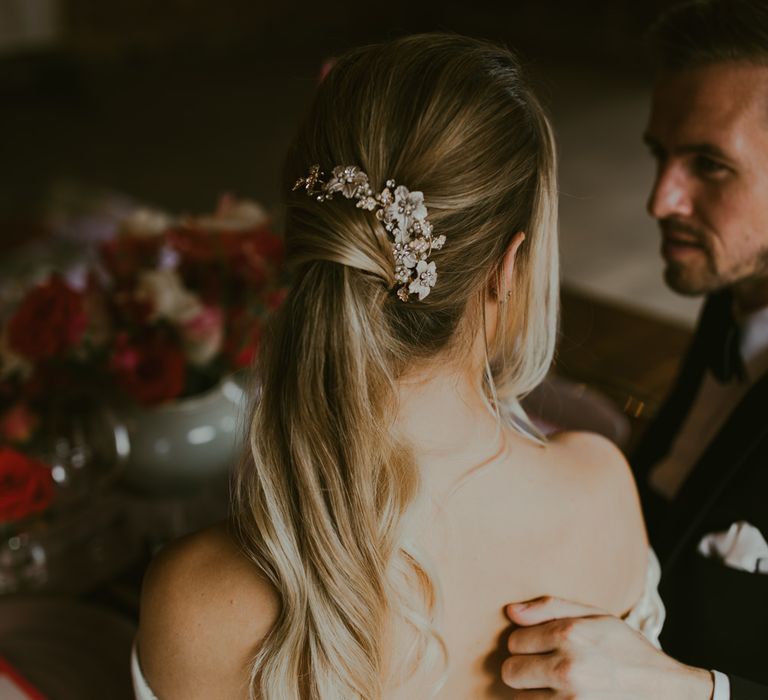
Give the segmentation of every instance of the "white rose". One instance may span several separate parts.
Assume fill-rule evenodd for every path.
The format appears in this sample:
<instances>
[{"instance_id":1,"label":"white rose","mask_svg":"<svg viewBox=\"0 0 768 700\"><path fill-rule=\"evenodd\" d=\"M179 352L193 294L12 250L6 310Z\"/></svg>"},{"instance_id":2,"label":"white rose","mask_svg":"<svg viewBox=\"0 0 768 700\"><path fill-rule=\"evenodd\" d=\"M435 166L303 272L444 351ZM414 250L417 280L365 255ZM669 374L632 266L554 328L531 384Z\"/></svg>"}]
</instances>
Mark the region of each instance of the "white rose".
<instances>
[{"instance_id":1,"label":"white rose","mask_svg":"<svg viewBox=\"0 0 768 700\"><path fill-rule=\"evenodd\" d=\"M175 324L184 323L195 316L202 310L203 306L197 295L185 288L179 275L173 269L161 269L142 272L139 277L136 293L139 298L151 302L153 309L153 319L164 318Z\"/></svg>"},{"instance_id":2,"label":"white rose","mask_svg":"<svg viewBox=\"0 0 768 700\"><path fill-rule=\"evenodd\" d=\"M139 237L151 237L160 235L166 231L173 222L172 218L164 212L147 208L143 208L133 211L121 224L121 231L127 234Z\"/></svg>"},{"instance_id":3,"label":"white rose","mask_svg":"<svg viewBox=\"0 0 768 700\"><path fill-rule=\"evenodd\" d=\"M269 217L265 209L257 203L250 200L236 200L224 195L220 201L216 213L212 215L191 218L185 222L192 227L215 231L232 231L245 230L263 225L269 221Z\"/></svg>"}]
</instances>

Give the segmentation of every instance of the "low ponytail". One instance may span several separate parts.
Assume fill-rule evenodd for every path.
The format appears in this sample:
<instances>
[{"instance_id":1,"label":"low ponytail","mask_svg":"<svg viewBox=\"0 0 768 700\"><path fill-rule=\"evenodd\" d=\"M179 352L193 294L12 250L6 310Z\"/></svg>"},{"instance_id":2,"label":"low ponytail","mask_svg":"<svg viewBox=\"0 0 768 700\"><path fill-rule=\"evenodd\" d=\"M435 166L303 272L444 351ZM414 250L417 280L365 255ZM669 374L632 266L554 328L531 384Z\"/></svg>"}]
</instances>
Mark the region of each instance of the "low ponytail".
<instances>
[{"instance_id":1,"label":"low ponytail","mask_svg":"<svg viewBox=\"0 0 768 700\"><path fill-rule=\"evenodd\" d=\"M408 612L393 610L393 576L397 577L393 559L403 559L399 568L424 571L413 556L399 551L403 518L418 493L419 478L410 450L393 439L391 432L396 397L392 355L398 344L390 335L383 311L388 291L372 274L335 263L322 261L305 265L263 348L259 373L262 390L251 433L251 447L256 463L252 478L238 480L236 492L241 537L247 552L282 594L282 614L260 650L252 671L259 698L279 700L314 698L372 699L381 697L386 664L384 644L392 615L408 618Z\"/></svg>"},{"instance_id":2,"label":"low ponytail","mask_svg":"<svg viewBox=\"0 0 768 700\"><path fill-rule=\"evenodd\" d=\"M279 618L256 652L251 673L251 697L260 700L377 700L418 669L420 687L440 688L431 661L447 660L439 632L439 583L414 545L417 529L410 516L423 515L417 445L407 444L395 431L399 382L406 373L455 362L465 370L484 327L482 312L490 284L516 232L527 233L516 262L511 299L499 307L499 324L509 332L489 349L489 383L477 377L478 393L494 386L513 403L540 380L551 361L557 313L556 177L548 120L522 78L519 63L509 51L476 39L438 34L414 36L351 51L340 58L322 83L285 163L286 229L288 260L295 268L295 283L262 344L257 370L262 395L250 423L250 452L235 474L233 517L242 550L277 590L282 602ZM392 241L381 219L342 196L322 201L290 187L316 164L327 174L336 166L355 165L366 174L374 192L381 192L390 178L422 197L436 236L445 236L445 245L429 251L438 276L427 297L397 298Z\"/></svg>"}]
</instances>

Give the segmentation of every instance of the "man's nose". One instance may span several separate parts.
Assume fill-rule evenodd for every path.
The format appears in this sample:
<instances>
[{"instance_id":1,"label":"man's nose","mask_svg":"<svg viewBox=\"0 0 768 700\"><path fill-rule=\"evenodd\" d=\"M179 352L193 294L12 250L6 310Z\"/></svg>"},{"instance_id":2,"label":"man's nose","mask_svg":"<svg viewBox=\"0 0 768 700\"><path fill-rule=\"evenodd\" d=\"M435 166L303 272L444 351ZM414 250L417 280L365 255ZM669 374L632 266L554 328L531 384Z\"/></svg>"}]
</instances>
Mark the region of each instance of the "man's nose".
<instances>
[{"instance_id":1,"label":"man's nose","mask_svg":"<svg viewBox=\"0 0 768 700\"><path fill-rule=\"evenodd\" d=\"M690 216L692 212L691 194L689 190L690 183L683 172L675 166L659 167L656 178L647 203L647 211L655 219L663 219L673 215L682 216Z\"/></svg>"}]
</instances>

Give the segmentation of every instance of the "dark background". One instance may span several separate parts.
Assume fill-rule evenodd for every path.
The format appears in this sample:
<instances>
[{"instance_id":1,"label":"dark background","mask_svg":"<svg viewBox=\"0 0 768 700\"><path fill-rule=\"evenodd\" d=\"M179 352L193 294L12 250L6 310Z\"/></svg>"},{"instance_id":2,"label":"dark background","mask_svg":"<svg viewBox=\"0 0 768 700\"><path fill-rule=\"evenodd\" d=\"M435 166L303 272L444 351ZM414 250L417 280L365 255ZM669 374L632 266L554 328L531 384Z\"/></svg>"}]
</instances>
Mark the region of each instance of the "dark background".
<instances>
[{"instance_id":1,"label":"dark background","mask_svg":"<svg viewBox=\"0 0 768 700\"><path fill-rule=\"evenodd\" d=\"M51 193L64 182L120 191L142 201L174 211L209 211L222 191L252 197L272 206L279 200L277 183L282 154L315 86L322 61L351 46L413 32L446 30L503 41L520 52L557 117L579 98L579 84L610 75L628 83L649 81L642 43L643 30L668 0L580 2L551 0L540 2L519 0L497 5L450 0L440 3L322 3L296 2L268 3L241 0L0 0L0 25L12 26L22 5L50 7L56 32L44 41L0 43L0 242L22 241L30 232L29 225L50 206ZM558 108L560 94L568 94L568 103Z\"/></svg>"}]
</instances>

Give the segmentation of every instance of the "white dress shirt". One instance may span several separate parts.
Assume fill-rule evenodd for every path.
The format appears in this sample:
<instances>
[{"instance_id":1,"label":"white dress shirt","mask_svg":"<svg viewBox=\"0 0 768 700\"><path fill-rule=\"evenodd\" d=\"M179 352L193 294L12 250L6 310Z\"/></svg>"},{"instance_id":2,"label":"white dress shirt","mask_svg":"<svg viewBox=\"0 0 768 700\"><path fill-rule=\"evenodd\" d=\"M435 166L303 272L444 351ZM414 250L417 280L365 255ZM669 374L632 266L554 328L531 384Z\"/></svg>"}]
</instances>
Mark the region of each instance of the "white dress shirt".
<instances>
[{"instance_id":1,"label":"white dress shirt","mask_svg":"<svg viewBox=\"0 0 768 700\"><path fill-rule=\"evenodd\" d=\"M712 695L711 700L730 700L730 684L728 676L720 672L712 670L711 673L712 673L714 684L713 694Z\"/></svg>"}]
</instances>

